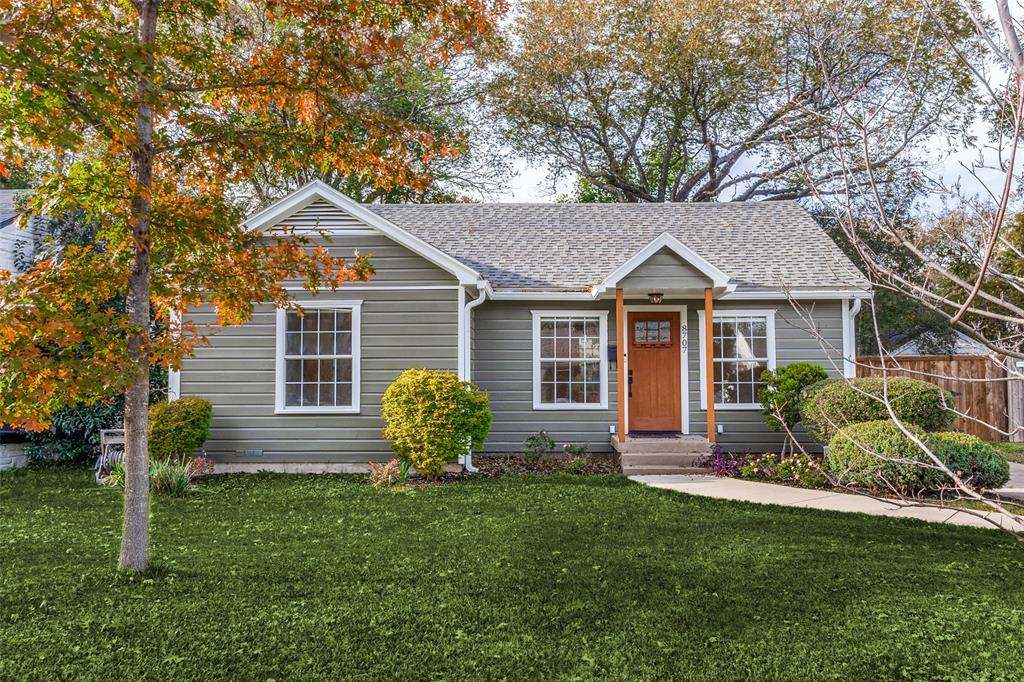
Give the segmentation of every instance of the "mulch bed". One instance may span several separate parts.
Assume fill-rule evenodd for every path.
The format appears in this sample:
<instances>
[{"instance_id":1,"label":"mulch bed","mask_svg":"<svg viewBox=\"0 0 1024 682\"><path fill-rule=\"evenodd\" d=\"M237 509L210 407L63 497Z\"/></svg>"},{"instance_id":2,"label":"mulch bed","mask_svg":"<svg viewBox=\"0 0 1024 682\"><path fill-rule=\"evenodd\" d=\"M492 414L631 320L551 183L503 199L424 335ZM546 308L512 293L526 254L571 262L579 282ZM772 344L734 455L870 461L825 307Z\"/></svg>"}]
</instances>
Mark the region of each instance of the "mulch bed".
<instances>
[{"instance_id":1,"label":"mulch bed","mask_svg":"<svg viewBox=\"0 0 1024 682\"><path fill-rule=\"evenodd\" d=\"M546 458L536 463L528 461L521 456L476 456L471 463L481 471L476 476L491 477L507 473L557 473L566 471L567 460L563 458ZM573 473L592 474L616 474L622 472L617 464L609 457L589 457L586 466L581 471L573 469Z\"/></svg>"},{"instance_id":2,"label":"mulch bed","mask_svg":"<svg viewBox=\"0 0 1024 682\"><path fill-rule=\"evenodd\" d=\"M621 474L621 469L611 457L589 457L586 466L582 469L568 469L566 458L546 458L538 462L530 462L520 455L500 456L477 456L473 457L473 466L480 470L477 474L463 471L455 472L446 472L438 479L428 479L417 477L410 478L404 485L409 488L418 488L481 478L491 478L505 474L546 473L569 473L593 475Z\"/></svg>"}]
</instances>

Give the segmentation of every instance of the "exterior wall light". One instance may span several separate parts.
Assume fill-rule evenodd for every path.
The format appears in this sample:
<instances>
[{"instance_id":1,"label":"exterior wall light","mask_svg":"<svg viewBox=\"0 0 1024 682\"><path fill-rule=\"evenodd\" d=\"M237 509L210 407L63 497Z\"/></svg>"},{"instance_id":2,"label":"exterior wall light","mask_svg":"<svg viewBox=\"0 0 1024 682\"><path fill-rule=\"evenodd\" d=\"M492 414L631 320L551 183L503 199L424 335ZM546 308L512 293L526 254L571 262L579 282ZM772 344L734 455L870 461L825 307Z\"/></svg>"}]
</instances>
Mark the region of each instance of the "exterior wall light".
<instances>
[{"instance_id":1,"label":"exterior wall light","mask_svg":"<svg viewBox=\"0 0 1024 682\"><path fill-rule=\"evenodd\" d=\"M648 294L649 302L652 304L661 304L663 300L663 293L659 292L652 292Z\"/></svg>"}]
</instances>

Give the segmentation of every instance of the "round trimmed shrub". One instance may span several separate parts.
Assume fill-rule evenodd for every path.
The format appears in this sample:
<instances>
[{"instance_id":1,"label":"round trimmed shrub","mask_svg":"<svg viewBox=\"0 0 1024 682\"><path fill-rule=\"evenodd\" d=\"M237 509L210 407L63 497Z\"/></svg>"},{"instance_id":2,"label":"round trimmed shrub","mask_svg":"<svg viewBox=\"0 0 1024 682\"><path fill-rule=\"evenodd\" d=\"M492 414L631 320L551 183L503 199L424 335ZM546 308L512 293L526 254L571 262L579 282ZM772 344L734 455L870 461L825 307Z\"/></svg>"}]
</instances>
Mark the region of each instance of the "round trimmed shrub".
<instances>
[{"instance_id":1,"label":"round trimmed shrub","mask_svg":"<svg viewBox=\"0 0 1024 682\"><path fill-rule=\"evenodd\" d=\"M890 420L875 420L846 426L835 435L829 444L825 465L826 470L833 481L841 484L878 490L889 490L893 488L901 492L910 493L930 488L938 481L937 471L920 466L931 459ZM928 440L928 434L918 427L908 425L908 429L922 440Z\"/></svg>"},{"instance_id":2,"label":"round trimmed shrub","mask_svg":"<svg viewBox=\"0 0 1024 682\"><path fill-rule=\"evenodd\" d=\"M166 459L180 457L191 454L202 447L208 438L212 417L212 404L207 400L194 396L190 396L171 401L160 402L152 405L149 410L149 426L148 431L149 453L154 459Z\"/></svg>"},{"instance_id":3,"label":"round trimmed shrub","mask_svg":"<svg viewBox=\"0 0 1024 682\"><path fill-rule=\"evenodd\" d=\"M785 426L792 429L800 420L800 402L803 398L804 389L827 379L828 375L824 367L808 362L797 362L773 370L767 369L759 376L763 387L759 392L758 399L762 405L762 412L765 422L772 431L779 431Z\"/></svg>"},{"instance_id":4,"label":"round trimmed shrub","mask_svg":"<svg viewBox=\"0 0 1024 682\"><path fill-rule=\"evenodd\" d=\"M401 459L410 462L421 473L430 477L440 476L446 463L483 446L491 427L492 415L489 409L488 395L469 382L462 381L454 373L423 369L410 369L403 372L386 390L381 401L381 415L385 423L383 436L392 442L392 448Z\"/></svg>"},{"instance_id":5,"label":"round trimmed shrub","mask_svg":"<svg viewBox=\"0 0 1024 682\"><path fill-rule=\"evenodd\" d=\"M881 400L887 380L889 400L894 411L901 421L915 425L926 431L946 431L951 429L956 417L953 411L955 400L953 394L929 382L903 377L892 377L886 380L879 377L864 377L852 379L832 379L813 385L804 390L800 408L802 423L811 436L820 443L828 444L840 429L848 425L871 421L889 419L889 414Z\"/></svg>"},{"instance_id":6,"label":"round trimmed shrub","mask_svg":"<svg viewBox=\"0 0 1024 682\"><path fill-rule=\"evenodd\" d=\"M931 446L936 455L953 471L957 473L971 486L978 489L993 489L1001 487L1009 481L1009 463L988 443L974 436L958 432L941 432L932 434Z\"/></svg>"},{"instance_id":7,"label":"round trimmed shrub","mask_svg":"<svg viewBox=\"0 0 1024 682\"><path fill-rule=\"evenodd\" d=\"M826 460L826 470L832 479L843 484L879 490L889 490L891 486L904 493L934 491L953 482L943 473L930 466L933 460L890 420L880 420L851 425L840 430L830 443ZM998 488L1009 480L1009 464L987 443L970 435L954 432L928 433L915 426L908 426L909 430L922 440L947 467L956 472L971 486L980 489Z\"/></svg>"}]
</instances>

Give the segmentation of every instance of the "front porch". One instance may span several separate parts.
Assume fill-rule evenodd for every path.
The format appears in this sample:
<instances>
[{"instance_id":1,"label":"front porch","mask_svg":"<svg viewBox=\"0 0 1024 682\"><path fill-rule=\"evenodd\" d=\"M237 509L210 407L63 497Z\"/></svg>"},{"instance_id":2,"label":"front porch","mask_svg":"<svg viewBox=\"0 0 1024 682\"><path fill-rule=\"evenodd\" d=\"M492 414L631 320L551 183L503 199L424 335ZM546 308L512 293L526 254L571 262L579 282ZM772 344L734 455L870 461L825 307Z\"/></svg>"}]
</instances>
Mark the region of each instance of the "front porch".
<instances>
[{"instance_id":1,"label":"front porch","mask_svg":"<svg viewBox=\"0 0 1024 682\"><path fill-rule=\"evenodd\" d=\"M704 461L711 451L710 442L703 436L678 434L670 435L630 437L622 441L613 435L610 440L611 447L617 454L623 473L628 476L657 475L680 475L705 473Z\"/></svg>"}]
</instances>

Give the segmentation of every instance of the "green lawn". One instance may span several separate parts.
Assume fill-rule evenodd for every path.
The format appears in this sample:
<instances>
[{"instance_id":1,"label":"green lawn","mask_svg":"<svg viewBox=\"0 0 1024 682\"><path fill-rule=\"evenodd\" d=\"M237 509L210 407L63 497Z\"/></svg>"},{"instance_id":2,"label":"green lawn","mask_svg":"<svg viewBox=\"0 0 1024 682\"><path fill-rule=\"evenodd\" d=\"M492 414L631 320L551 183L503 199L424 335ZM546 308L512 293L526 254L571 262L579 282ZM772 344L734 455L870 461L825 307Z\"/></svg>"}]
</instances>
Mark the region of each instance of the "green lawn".
<instances>
[{"instance_id":1,"label":"green lawn","mask_svg":"<svg viewBox=\"0 0 1024 682\"><path fill-rule=\"evenodd\" d=\"M1024 443L1019 442L999 441L990 441L991 445L1004 457L1009 461L1024 464Z\"/></svg>"},{"instance_id":2,"label":"green lawn","mask_svg":"<svg viewBox=\"0 0 1024 682\"><path fill-rule=\"evenodd\" d=\"M154 572L132 581L113 571L119 532L119 492L90 484L87 471L27 471L0 479L0 679L503 679L574 678L735 680L740 679L1020 679L1024 666L1024 549L993 531L709 500L645 488L618 477L513 476L420 489L406 494L374 492L361 477L252 476L219 478L202 484L186 499L153 502Z\"/></svg>"}]
</instances>

